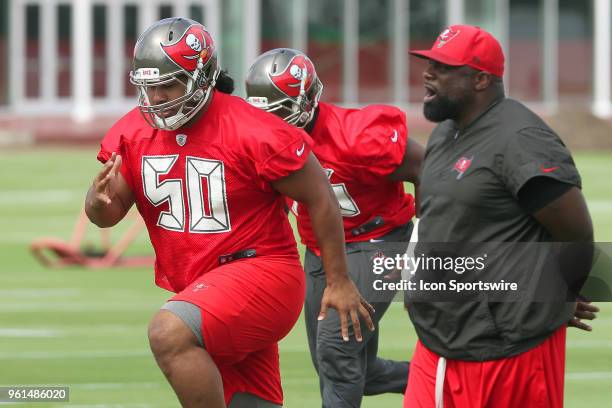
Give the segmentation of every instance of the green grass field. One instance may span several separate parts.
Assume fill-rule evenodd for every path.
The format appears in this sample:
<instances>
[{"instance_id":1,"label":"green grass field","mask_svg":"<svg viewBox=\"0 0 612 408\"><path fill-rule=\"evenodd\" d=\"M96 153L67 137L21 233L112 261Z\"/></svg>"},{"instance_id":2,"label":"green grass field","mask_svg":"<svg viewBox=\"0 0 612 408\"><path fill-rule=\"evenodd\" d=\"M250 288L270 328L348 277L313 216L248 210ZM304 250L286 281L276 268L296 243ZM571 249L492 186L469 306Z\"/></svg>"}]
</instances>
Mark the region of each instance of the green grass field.
<instances>
[{"instance_id":1,"label":"green grass field","mask_svg":"<svg viewBox=\"0 0 612 408\"><path fill-rule=\"evenodd\" d=\"M0 385L69 385L71 392L70 404L35 404L35 406L106 407L175 407L178 403L150 354L146 336L146 327L149 319L170 294L154 286L152 270L146 269L85 270L78 268L48 270L39 265L28 252L28 245L33 239L43 236L69 237L86 190L98 167L94 150L41 149L24 151L18 150L0 152L0 298ZM600 304L602 311L592 334L571 329L568 340L566 388L566 406L571 407L608 407L612 398L612 303ZM286 408L320 406L316 376L310 361L301 320L281 345L281 359ZM584 189L596 227L596 236L599 241L612 241L612 183L608 172L612 166L611 153L577 153L576 158L584 180ZM400 304L393 304L381 325L381 354L387 358L410 359L416 338L407 316ZM364 407L400 407L402 398L399 394L365 398ZM132 252L149 251L147 238L143 235Z\"/></svg>"}]
</instances>

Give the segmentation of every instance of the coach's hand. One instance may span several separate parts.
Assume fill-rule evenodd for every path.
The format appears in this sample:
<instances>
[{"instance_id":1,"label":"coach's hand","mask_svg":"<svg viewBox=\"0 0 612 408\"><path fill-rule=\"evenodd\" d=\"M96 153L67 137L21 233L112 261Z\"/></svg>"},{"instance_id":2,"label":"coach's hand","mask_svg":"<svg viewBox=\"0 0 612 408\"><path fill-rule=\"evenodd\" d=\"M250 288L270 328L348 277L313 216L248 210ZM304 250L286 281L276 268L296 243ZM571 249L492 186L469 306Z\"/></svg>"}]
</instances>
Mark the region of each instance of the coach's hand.
<instances>
[{"instance_id":1,"label":"coach's hand","mask_svg":"<svg viewBox=\"0 0 612 408\"><path fill-rule=\"evenodd\" d=\"M348 278L327 285L324 291L322 299L320 313L317 320L322 320L326 318L329 306L336 309L339 315L341 327L341 334L344 341L349 341L349 317L352 322L355 335L357 341L362 341L362 335L359 317L361 317L366 324L369 330L373 331L375 327L371 316L374 312L374 308L364 299L363 299L353 281Z\"/></svg>"},{"instance_id":2,"label":"coach's hand","mask_svg":"<svg viewBox=\"0 0 612 408\"><path fill-rule=\"evenodd\" d=\"M585 323L581 320L593 320L598 316L596 315L600 310L598 307L591 304L591 302L583 301L577 301L575 306L575 310L573 318L568 322L568 326L577 328L583 330L588 331L592 331L592 327Z\"/></svg>"}]
</instances>

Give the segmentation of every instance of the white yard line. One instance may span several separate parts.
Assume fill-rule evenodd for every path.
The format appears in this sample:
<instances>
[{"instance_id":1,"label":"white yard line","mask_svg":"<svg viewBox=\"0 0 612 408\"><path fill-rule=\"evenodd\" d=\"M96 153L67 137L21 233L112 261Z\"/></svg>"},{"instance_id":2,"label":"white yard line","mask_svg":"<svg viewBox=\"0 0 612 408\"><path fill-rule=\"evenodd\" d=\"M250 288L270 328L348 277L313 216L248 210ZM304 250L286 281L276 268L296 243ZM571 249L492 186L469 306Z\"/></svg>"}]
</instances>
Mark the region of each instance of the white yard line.
<instances>
[{"instance_id":1,"label":"white yard line","mask_svg":"<svg viewBox=\"0 0 612 408\"><path fill-rule=\"evenodd\" d=\"M161 383L149 382L136 382L114 383L97 382L95 383L79 383L69 384L68 386L72 389L98 390L99 389L115 389L138 388L159 388Z\"/></svg>"},{"instance_id":2,"label":"white yard line","mask_svg":"<svg viewBox=\"0 0 612 408\"><path fill-rule=\"evenodd\" d=\"M136 331L141 331L144 333L146 326L144 320L142 327L131 325L97 325L92 327L84 326L74 326L32 327L4 327L0 328L0 338L57 338L62 337L87 336L95 335L99 337L106 336L114 336L118 334L134 333Z\"/></svg>"},{"instance_id":3,"label":"white yard line","mask_svg":"<svg viewBox=\"0 0 612 408\"><path fill-rule=\"evenodd\" d=\"M569 381L581 381L602 380L608 380L608 379L612 380L612 371L602 371L598 372L567 372L565 378Z\"/></svg>"},{"instance_id":4,"label":"white yard line","mask_svg":"<svg viewBox=\"0 0 612 408\"><path fill-rule=\"evenodd\" d=\"M7 290L5 289L0 289L0 299L5 300L9 298L15 298L19 299L28 298L60 298L81 296L82 292L80 289L72 288L29 288L27 289L19 288Z\"/></svg>"},{"instance_id":5,"label":"white yard line","mask_svg":"<svg viewBox=\"0 0 612 408\"><path fill-rule=\"evenodd\" d=\"M47 204L52 203L64 203L72 201L80 197L84 199L85 190L44 190L36 189L34 190L4 190L0 195L0 206L5 205L11 206L27 204L38 204L43 203Z\"/></svg>"},{"instance_id":6,"label":"white yard line","mask_svg":"<svg viewBox=\"0 0 612 408\"><path fill-rule=\"evenodd\" d=\"M61 405L55 408L149 408L160 407L164 405L153 404L145 403L129 403L127 404L91 404L81 405L75 404Z\"/></svg>"},{"instance_id":7,"label":"white yard line","mask_svg":"<svg viewBox=\"0 0 612 408\"><path fill-rule=\"evenodd\" d=\"M35 360L58 359L86 359L109 358L131 358L152 357L150 350L120 350L110 351L88 350L82 350L80 351L26 351L22 352L18 351L6 352L0 352L0 360Z\"/></svg>"},{"instance_id":8,"label":"white yard line","mask_svg":"<svg viewBox=\"0 0 612 408\"><path fill-rule=\"evenodd\" d=\"M21 313L29 313L35 311L42 311L46 313L51 312L61 312L80 313L87 312L124 311L129 310L130 312L139 311L149 311L152 313L164 303L161 299L159 303L154 302L148 303L117 303L115 299L111 299L107 302L101 303L91 303L84 300L77 302L49 302L43 303L37 302L17 303L13 302L9 303L0 302L0 309L2 312Z\"/></svg>"},{"instance_id":9,"label":"white yard line","mask_svg":"<svg viewBox=\"0 0 612 408\"><path fill-rule=\"evenodd\" d=\"M53 407L58 408L149 408L164 407L168 405L166 405L143 403L112 404L74 404L70 403L66 405L53 405ZM6 405L17 406L23 406L22 403L4 402L0 402L0 406Z\"/></svg>"},{"instance_id":10,"label":"white yard line","mask_svg":"<svg viewBox=\"0 0 612 408\"><path fill-rule=\"evenodd\" d=\"M48 329L34 329L12 328L0 328L0 338L51 338L65 335L58 330Z\"/></svg>"},{"instance_id":11,"label":"white yard line","mask_svg":"<svg viewBox=\"0 0 612 408\"><path fill-rule=\"evenodd\" d=\"M585 349L608 348L612 348L612 340L568 340L566 344L567 349ZM596 323L591 323L594 325Z\"/></svg>"},{"instance_id":12,"label":"white yard line","mask_svg":"<svg viewBox=\"0 0 612 408\"><path fill-rule=\"evenodd\" d=\"M612 200L587 200L587 204L590 211L597 212L612 212Z\"/></svg>"}]
</instances>

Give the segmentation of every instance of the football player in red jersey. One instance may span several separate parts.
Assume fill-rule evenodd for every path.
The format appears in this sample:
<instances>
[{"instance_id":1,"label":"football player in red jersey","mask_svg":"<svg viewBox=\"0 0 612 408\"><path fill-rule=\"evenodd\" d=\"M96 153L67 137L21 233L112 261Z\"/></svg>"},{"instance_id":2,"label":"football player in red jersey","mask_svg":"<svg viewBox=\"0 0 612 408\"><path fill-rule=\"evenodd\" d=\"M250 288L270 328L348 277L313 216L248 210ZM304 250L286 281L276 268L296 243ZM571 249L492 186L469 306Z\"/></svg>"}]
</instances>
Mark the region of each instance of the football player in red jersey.
<instances>
[{"instance_id":1,"label":"football player in red jersey","mask_svg":"<svg viewBox=\"0 0 612 408\"><path fill-rule=\"evenodd\" d=\"M155 284L177 294L150 320L149 341L156 360L184 407L274 407L282 404L277 342L288 333L299 316L305 292L304 278L291 228L284 210L284 195L301 202L309 213L327 271L327 284L321 305L321 320L331 306L341 317L343 339L349 341L349 318L356 338L361 341L360 319L373 331L372 310L348 276L340 212L324 171L312 153L309 135L231 95L233 80L220 71L213 39L201 24L181 17L159 20L143 33L136 44L131 82L140 90L139 106L120 119L105 136L98 158L105 163L88 191L85 206L90 220L101 227L114 226L135 203L147 226L156 255Z\"/></svg>"},{"instance_id":2,"label":"football player in red jersey","mask_svg":"<svg viewBox=\"0 0 612 408\"><path fill-rule=\"evenodd\" d=\"M274 49L263 54L253 63L247 74L246 85L248 100L253 105L275 114L296 127L306 129L313 141L312 151L326 171L341 207L350 273L362 293L375 307L374 322L378 323L389 306L393 293L377 293L374 285L373 258L381 255L393 257L404 252L412 229L412 219L415 213L414 198L404 192L403 180L417 184L424 151L420 144L408 138L405 114L395 107L380 105L371 105L361 109L346 109L319 101L323 87L311 60L300 51L289 49ZM334 338L339 335L334 319L318 322L320 300L324 293L326 265L321 262L321 245L317 243L313 219L303 204L293 205L302 241L307 247L305 258L306 286L305 318L311 356L320 378L321 395L324 407L359 407L363 396L390 392L403 393L406 387L409 368L408 362L392 361L377 357L378 331L366 333L363 342L340 343Z\"/></svg>"}]
</instances>

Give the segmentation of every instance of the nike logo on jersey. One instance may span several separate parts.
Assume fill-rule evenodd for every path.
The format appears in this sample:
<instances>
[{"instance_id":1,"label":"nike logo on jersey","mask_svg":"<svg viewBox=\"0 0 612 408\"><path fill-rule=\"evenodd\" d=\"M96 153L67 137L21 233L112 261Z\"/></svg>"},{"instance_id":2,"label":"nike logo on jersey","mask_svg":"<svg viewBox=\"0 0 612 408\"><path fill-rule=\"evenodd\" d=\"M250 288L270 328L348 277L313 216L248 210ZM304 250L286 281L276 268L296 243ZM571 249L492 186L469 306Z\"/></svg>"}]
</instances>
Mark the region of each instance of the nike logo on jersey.
<instances>
[{"instance_id":1,"label":"nike logo on jersey","mask_svg":"<svg viewBox=\"0 0 612 408\"><path fill-rule=\"evenodd\" d=\"M206 289L210 286L203 283L197 283L192 290L193 292L197 292L201 290L205 290Z\"/></svg>"},{"instance_id":2,"label":"nike logo on jersey","mask_svg":"<svg viewBox=\"0 0 612 408\"><path fill-rule=\"evenodd\" d=\"M391 135L391 140L394 144L395 143L398 141L398 134L397 130L394 130L394 133L392 137Z\"/></svg>"},{"instance_id":3,"label":"nike logo on jersey","mask_svg":"<svg viewBox=\"0 0 612 408\"><path fill-rule=\"evenodd\" d=\"M540 165L540 170L544 173L549 173L554 171L560 168L559 166L550 167L546 168L542 165Z\"/></svg>"},{"instance_id":4,"label":"nike logo on jersey","mask_svg":"<svg viewBox=\"0 0 612 408\"><path fill-rule=\"evenodd\" d=\"M302 147L298 149L296 149L296 152L297 156L302 156L303 152L304 154L305 148L305 143L303 143Z\"/></svg>"}]
</instances>

